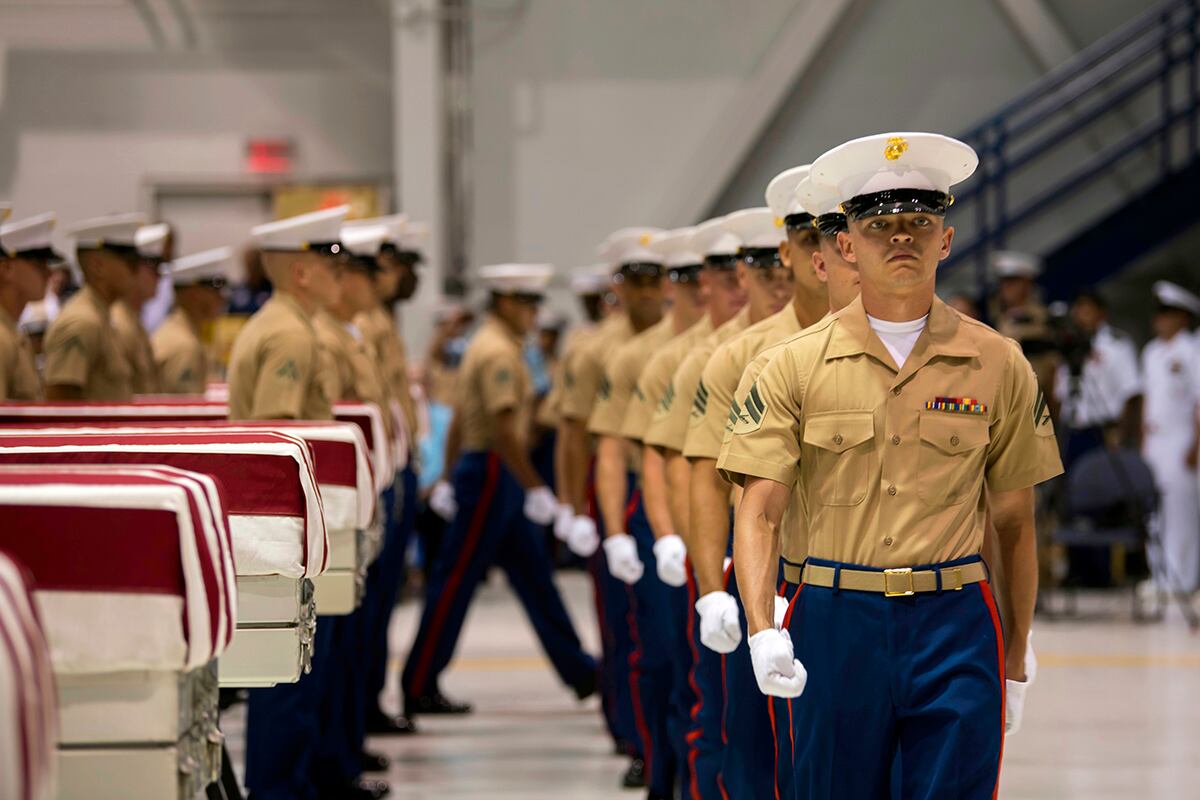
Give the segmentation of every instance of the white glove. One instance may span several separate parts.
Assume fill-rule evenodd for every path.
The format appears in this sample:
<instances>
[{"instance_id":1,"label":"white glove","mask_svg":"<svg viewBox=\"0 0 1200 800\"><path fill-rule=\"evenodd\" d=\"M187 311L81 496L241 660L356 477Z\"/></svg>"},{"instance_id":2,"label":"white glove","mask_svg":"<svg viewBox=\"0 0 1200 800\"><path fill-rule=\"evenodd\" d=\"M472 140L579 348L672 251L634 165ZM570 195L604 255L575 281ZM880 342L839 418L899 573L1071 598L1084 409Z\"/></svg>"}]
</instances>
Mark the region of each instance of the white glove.
<instances>
[{"instance_id":1,"label":"white glove","mask_svg":"<svg viewBox=\"0 0 1200 800\"><path fill-rule=\"evenodd\" d=\"M640 580L644 572L644 566L638 555L636 543L632 536L626 533L618 533L611 536L606 537L603 544L610 574L627 584L631 585Z\"/></svg>"},{"instance_id":2,"label":"white glove","mask_svg":"<svg viewBox=\"0 0 1200 800\"><path fill-rule=\"evenodd\" d=\"M1032 644L1032 630L1028 633L1027 644L1027 649L1024 661L1024 665L1026 674L1025 684L1033 684L1036 677L1038 666L1037 659Z\"/></svg>"},{"instance_id":3,"label":"white glove","mask_svg":"<svg viewBox=\"0 0 1200 800\"><path fill-rule=\"evenodd\" d=\"M1005 735L1011 735L1017 733L1022 723L1025 695L1030 683L1006 680Z\"/></svg>"},{"instance_id":4,"label":"white glove","mask_svg":"<svg viewBox=\"0 0 1200 800\"><path fill-rule=\"evenodd\" d=\"M555 538L564 543L568 542L572 525L575 518L574 509L570 504L562 503L557 508L555 517L553 530Z\"/></svg>"},{"instance_id":5,"label":"white glove","mask_svg":"<svg viewBox=\"0 0 1200 800\"><path fill-rule=\"evenodd\" d=\"M700 616L700 636L702 644L715 652L725 654L732 653L741 642L740 613L736 599L724 591L715 591L704 595L697 600L695 607Z\"/></svg>"},{"instance_id":6,"label":"white glove","mask_svg":"<svg viewBox=\"0 0 1200 800\"><path fill-rule=\"evenodd\" d=\"M774 599L774 625L777 629L784 630L784 623L790 604L787 598L777 595Z\"/></svg>"},{"instance_id":7,"label":"white glove","mask_svg":"<svg viewBox=\"0 0 1200 800\"><path fill-rule=\"evenodd\" d=\"M440 480L434 485L429 498L428 505L439 517L448 522L453 520L457 513L458 507L453 486L444 480Z\"/></svg>"},{"instance_id":8,"label":"white glove","mask_svg":"<svg viewBox=\"0 0 1200 800\"><path fill-rule=\"evenodd\" d=\"M526 490L523 509L525 516L531 521L538 525L548 525L555 520L558 509L558 502L552 491L547 486L540 486Z\"/></svg>"},{"instance_id":9,"label":"white glove","mask_svg":"<svg viewBox=\"0 0 1200 800\"><path fill-rule=\"evenodd\" d=\"M768 629L755 634L749 638L749 643L753 667L759 688L765 695L787 698L799 697L803 693L807 679L807 673L800 661L795 658L791 638L787 631Z\"/></svg>"},{"instance_id":10,"label":"white glove","mask_svg":"<svg viewBox=\"0 0 1200 800\"><path fill-rule=\"evenodd\" d=\"M687 583L687 576L685 563L687 552L683 540L677 534L671 534L654 541L653 550L656 560L656 569L659 579L668 586L681 587Z\"/></svg>"},{"instance_id":11,"label":"white glove","mask_svg":"<svg viewBox=\"0 0 1200 800\"><path fill-rule=\"evenodd\" d=\"M600 541L596 523L590 516L580 515L573 518L567 541L567 545L571 552L583 558L587 558L593 555L599 547Z\"/></svg>"}]
</instances>

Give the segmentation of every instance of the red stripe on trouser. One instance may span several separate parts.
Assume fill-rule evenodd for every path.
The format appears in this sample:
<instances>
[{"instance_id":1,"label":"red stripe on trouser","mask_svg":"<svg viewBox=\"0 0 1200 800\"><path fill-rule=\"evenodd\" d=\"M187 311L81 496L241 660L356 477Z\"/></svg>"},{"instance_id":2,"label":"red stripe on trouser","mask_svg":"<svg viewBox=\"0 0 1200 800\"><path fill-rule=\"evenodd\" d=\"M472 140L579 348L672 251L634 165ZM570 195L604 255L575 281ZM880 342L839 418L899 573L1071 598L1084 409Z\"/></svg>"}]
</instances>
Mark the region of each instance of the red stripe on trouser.
<instances>
[{"instance_id":1,"label":"red stripe on trouser","mask_svg":"<svg viewBox=\"0 0 1200 800\"><path fill-rule=\"evenodd\" d=\"M997 774L992 796L993 800L998 797L998 793L1004 746L1006 703L1006 674L1003 630L999 614L988 582L979 582L980 591L991 617L996 637L1001 699L1000 704L1001 711L1000 718L1001 733L1000 738L1000 752L997 764Z\"/></svg>"},{"instance_id":2,"label":"red stripe on trouser","mask_svg":"<svg viewBox=\"0 0 1200 800\"><path fill-rule=\"evenodd\" d=\"M627 619L634 648L629 657L630 674L629 680L636 727L642 740L643 756L647 784L653 784L653 745L642 702L637 679L641 657L642 644L636 619L636 596L632 588L627 585L626 589L629 599L630 608ZM626 507L624 517L624 527L627 528L640 500L640 490L635 488Z\"/></svg>"},{"instance_id":3,"label":"red stripe on trouser","mask_svg":"<svg viewBox=\"0 0 1200 800\"><path fill-rule=\"evenodd\" d=\"M693 610L698 592L694 575L689 560L687 572L688 607L687 634L688 645L692 660L688 675L688 682L697 699L691 710L691 720L694 726L704 706L704 697L696 678L700 655L695 645L695 622L696 614ZM703 734L702 729L694 729L687 734L689 774L691 779L690 792L691 800L702 800L696 767L699 753L697 743Z\"/></svg>"},{"instance_id":4,"label":"red stripe on trouser","mask_svg":"<svg viewBox=\"0 0 1200 800\"><path fill-rule=\"evenodd\" d=\"M804 587L804 583L801 583L794 594L784 618L783 629L790 630L790 623L798 601L800 594ZM792 697L787 700L789 728L789 737L792 755L794 760L795 748Z\"/></svg>"},{"instance_id":5,"label":"red stripe on trouser","mask_svg":"<svg viewBox=\"0 0 1200 800\"><path fill-rule=\"evenodd\" d=\"M500 473L500 458L494 454L488 454L487 471L479 502L471 519L465 541L445 586L437 602L417 665L413 673L412 685L405 688L421 692L426 692L425 684L434 654L439 634L464 574L477 548L478 541L485 527L489 510L497 487Z\"/></svg>"}]
</instances>

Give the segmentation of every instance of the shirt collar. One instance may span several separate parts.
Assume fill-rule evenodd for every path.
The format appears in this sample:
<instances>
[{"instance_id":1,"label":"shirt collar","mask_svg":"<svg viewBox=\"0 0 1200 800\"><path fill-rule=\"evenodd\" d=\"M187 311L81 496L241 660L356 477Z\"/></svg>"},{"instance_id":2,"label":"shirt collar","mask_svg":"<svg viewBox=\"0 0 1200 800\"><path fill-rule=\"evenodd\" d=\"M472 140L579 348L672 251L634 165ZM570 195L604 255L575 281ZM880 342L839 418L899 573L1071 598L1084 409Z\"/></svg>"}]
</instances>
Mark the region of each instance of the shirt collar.
<instances>
[{"instance_id":1,"label":"shirt collar","mask_svg":"<svg viewBox=\"0 0 1200 800\"><path fill-rule=\"evenodd\" d=\"M271 301L276 301L292 315L304 323L307 327L312 328L312 320L301 305L298 300L289 293L277 290L272 294Z\"/></svg>"},{"instance_id":2,"label":"shirt collar","mask_svg":"<svg viewBox=\"0 0 1200 800\"><path fill-rule=\"evenodd\" d=\"M498 335L520 347L523 347L523 339L498 317L493 314L489 313L485 318L483 327L490 329Z\"/></svg>"},{"instance_id":3,"label":"shirt collar","mask_svg":"<svg viewBox=\"0 0 1200 800\"><path fill-rule=\"evenodd\" d=\"M905 365L922 365L937 356L964 357L975 357L979 355L978 348L971 339L959 315L934 295L927 323ZM834 315L836 321L825 356L826 361L865 353L895 368L894 361L870 326L861 296Z\"/></svg>"}]
</instances>

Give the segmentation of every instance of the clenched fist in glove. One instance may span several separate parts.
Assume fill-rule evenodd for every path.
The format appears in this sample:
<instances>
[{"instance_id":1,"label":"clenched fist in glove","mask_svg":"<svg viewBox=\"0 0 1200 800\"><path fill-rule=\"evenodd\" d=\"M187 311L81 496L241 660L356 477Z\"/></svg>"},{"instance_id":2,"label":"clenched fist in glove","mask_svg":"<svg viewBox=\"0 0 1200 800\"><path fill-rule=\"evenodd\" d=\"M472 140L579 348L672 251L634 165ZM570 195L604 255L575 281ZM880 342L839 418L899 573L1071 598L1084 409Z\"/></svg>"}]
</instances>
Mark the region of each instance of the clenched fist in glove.
<instances>
[{"instance_id":1,"label":"clenched fist in glove","mask_svg":"<svg viewBox=\"0 0 1200 800\"><path fill-rule=\"evenodd\" d=\"M632 536L626 533L618 533L606 538L603 543L609 571L612 575L630 586L640 580L644 572L644 566L638 555L636 543Z\"/></svg>"},{"instance_id":2,"label":"clenched fist in glove","mask_svg":"<svg viewBox=\"0 0 1200 800\"><path fill-rule=\"evenodd\" d=\"M1027 641L1027 648L1024 661L1025 675L1025 680L1021 682L1012 680L1006 680L1006 698L1005 734L1009 735L1017 733L1021 726L1023 718L1023 707L1027 690L1034 682L1037 670L1037 660L1032 645L1032 630Z\"/></svg>"},{"instance_id":3,"label":"clenched fist in glove","mask_svg":"<svg viewBox=\"0 0 1200 800\"><path fill-rule=\"evenodd\" d=\"M552 491L547 486L539 486L534 488L526 490L523 510L526 517L537 525L547 525L554 521L558 508L558 503Z\"/></svg>"},{"instance_id":4,"label":"clenched fist in glove","mask_svg":"<svg viewBox=\"0 0 1200 800\"><path fill-rule=\"evenodd\" d=\"M553 530L555 538L562 542L567 543L569 540L571 528L575 518L574 509L570 504L563 503L558 506L556 511Z\"/></svg>"},{"instance_id":5,"label":"clenched fist in glove","mask_svg":"<svg viewBox=\"0 0 1200 800\"><path fill-rule=\"evenodd\" d=\"M687 553L683 540L677 534L671 534L658 539L653 546L653 552L655 556L657 575L662 582L673 587L681 587L686 584L687 578L685 562Z\"/></svg>"},{"instance_id":6,"label":"clenched fist in glove","mask_svg":"<svg viewBox=\"0 0 1200 800\"><path fill-rule=\"evenodd\" d=\"M598 530L595 522L590 516L580 515L573 518L568 537L567 544L572 553L583 558L591 557L596 551L600 545Z\"/></svg>"},{"instance_id":7,"label":"clenched fist in glove","mask_svg":"<svg viewBox=\"0 0 1200 800\"><path fill-rule=\"evenodd\" d=\"M457 513L458 508L453 486L446 481L440 480L433 486L428 503L429 507L442 519L448 522L452 521Z\"/></svg>"},{"instance_id":8,"label":"clenched fist in glove","mask_svg":"<svg viewBox=\"0 0 1200 800\"><path fill-rule=\"evenodd\" d=\"M740 613L737 600L723 590L706 594L697 600L695 607L700 616L700 636L702 644L715 652L725 654L733 652L741 642Z\"/></svg>"},{"instance_id":9,"label":"clenched fist in glove","mask_svg":"<svg viewBox=\"0 0 1200 800\"><path fill-rule=\"evenodd\" d=\"M791 638L787 631L782 631L771 628L750 636L749 643L753 667L759 688L766 695L785 698L799 697L803 693L807 679L807 673L800 661L795 658Z\"/></svg>"}]
</instances>

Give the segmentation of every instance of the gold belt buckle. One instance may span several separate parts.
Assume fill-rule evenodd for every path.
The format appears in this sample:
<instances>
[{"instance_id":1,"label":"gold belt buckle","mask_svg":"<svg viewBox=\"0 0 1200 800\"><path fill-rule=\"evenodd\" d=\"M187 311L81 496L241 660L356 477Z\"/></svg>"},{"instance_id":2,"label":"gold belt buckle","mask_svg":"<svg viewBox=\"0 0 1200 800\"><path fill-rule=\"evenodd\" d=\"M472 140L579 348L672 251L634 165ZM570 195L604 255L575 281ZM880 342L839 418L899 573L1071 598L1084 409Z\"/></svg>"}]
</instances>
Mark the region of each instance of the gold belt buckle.
<instances>
[{"instance_id":1,"label":"gold belt buckle","mask_svg":"<svg viewBox=\"0 0 1200 800\"><path fill-rule=\"evenodd\" d=\"M894 569L885 569L884 572L885 585L884 592L885 597L901 597L914 595L915 591L912 568L898 568ZM905 576L907 579L907 589L893 590L893 578L898 579L903 587Z\"/></svg>"},{"instance_id":2,"label":"gold belt buckle","mask_svg":"<svg viewBox=\"0 0 1200 800\"><path fill-rule=\"evenodd\" d=\"M964 586L963 574L961 568L956 567L942 570L941 572L943 577L942 583L944 589L956 591L961 591ZM946 578L951 576L955 579L951 585L947 585Z\"/></svg>"}]
</instances>

